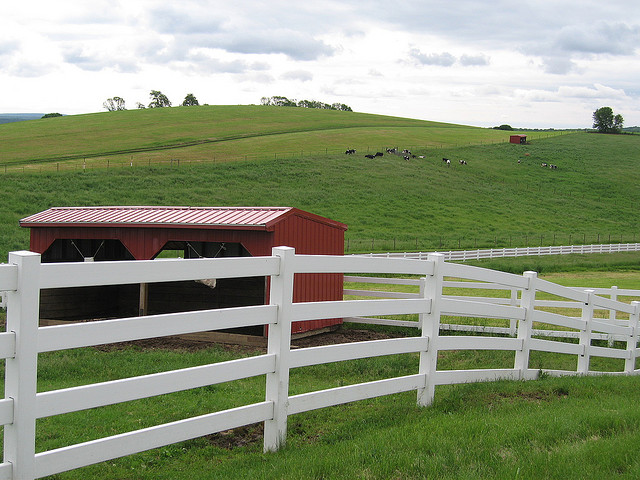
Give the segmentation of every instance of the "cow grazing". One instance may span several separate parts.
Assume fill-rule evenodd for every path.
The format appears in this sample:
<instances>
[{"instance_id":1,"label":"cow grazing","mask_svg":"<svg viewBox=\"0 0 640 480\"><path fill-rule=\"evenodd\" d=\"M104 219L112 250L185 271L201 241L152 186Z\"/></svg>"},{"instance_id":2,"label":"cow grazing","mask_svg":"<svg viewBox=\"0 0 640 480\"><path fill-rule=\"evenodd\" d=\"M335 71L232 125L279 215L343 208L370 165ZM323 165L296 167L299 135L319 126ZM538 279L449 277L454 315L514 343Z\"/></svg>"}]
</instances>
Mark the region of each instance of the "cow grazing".
<instances>
[{"instance_id":1,"label":"cow grazing","mask_svg":"<svg viewBox=\"0 0 640 480\"><path fill-rule=\"evenodd\" d=\"M347 149L345 152L345 154L352 155L350 154L355 154L356 152L356 150L354 149Z\"/></svg>"},{"instance_id":2,"label":"cow grazing","mask_svg":"<svg viewBox=\"0 0 640 480\"><path fill-rule=\"evenodd\" d=\"M393 154L397 153L397 148L387 148L386 151L388 153Z\"/></svg>"},{"instance_id":3,"label":"cow grazing","mask_svg":"<svg viewBox=\"0 0 640 480\"><path fill-rule=\"evenodd\" d=\"M459 160L459 164L462 165L467 165L467 164L466 160Z\"/></svg>"},{"instance_id":4,"label":"cow grazing","mask_svg":"<svg viewBox=\"0 0 640 480\"><path fill-rule=\"evenodd\" d=\"M451 162L449 159L446 159L446 165L449 166L450 166Z\"/></svg>"},{"instance_id":5,"label":"cow grazing","mask_svg":"<svg viewBox=\"0 0 640 480\"><path fill-rule=\"evenodd\" d=\"M442 159L443 164L444 163L450 162L449 161L449 159L444 157Z\"/></svg>"},{"instance_id":6,"label":"cow grazing","mask_svg":"<svg viewBox=\"0 0 640 480\"><path fill-rule=\"evenodd\" d=\"M365 158L374 159L375 157L376 156L371 154L367 154L366 153Z\"/></svg>"},{"instance_id":7,"label":"cow grazing","mask_svg":"<svg viewBox=\"0 0 640 480\"><path fill-rule=\"evenodd\" d=\"M548 165L548 164L543 162L542 164L541 162L541 167L547 167Z\"/></svg>"},{"instance_id":8,"label":"cow grazing","mask_svg":"<svg viewBox=\"0 0 640 480\"><path fill-rule=\"evenodd\" d=\"M410 156L409 155L405 155L403 156L404 160L408 161L410 160Z\"/></svg>"},{"instance_id":9,"label":"cow grazing","mask_svg":"<svg viewBox=\"0 0 640 480\"><path fill-rule=\"evenodd\" d=\"M383 153L381 152L376 152L375 156L378 157L384 156L383 155Z\"/></svg>"}]
</instances>

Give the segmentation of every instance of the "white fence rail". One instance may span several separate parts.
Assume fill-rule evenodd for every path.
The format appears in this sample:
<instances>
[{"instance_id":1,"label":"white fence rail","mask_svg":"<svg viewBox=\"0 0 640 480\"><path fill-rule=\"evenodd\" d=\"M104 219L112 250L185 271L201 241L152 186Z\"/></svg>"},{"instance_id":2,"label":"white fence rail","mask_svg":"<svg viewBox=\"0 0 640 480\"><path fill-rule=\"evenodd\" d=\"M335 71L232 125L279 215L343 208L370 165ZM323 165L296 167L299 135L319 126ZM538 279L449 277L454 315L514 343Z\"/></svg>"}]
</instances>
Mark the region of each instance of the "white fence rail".
<instances>
[{"instance_id":1,"label":"white fence rail","mask_svg":"<svg viewBox=\"0 0 640 480\"><path fill-rule=\"evenodd\" d=\"M363 256L381 258L393 258L426 259L430 253L440 253L444 255L445 261L461 261L487 259L510 257L533 256L602 253L610 253L634 251L640 251L640 243L619 243L617 244L599 244L585 245L551 246L508 248L485 249L462 251L426 252L403 252L359 254Z\"/></svg>"},{"instance_id":2,"label":"white fence rail","mask_svg":"<svg viewBox=\"0 0 640 480\"><path fill-rule=\"evenodd\" d=\"M442 298L487 304L519 306L523 288L511 287L496 283L460 281L443 281L444 288L464 289L468 295L449 295L443 294ZM546 281L547 293L562 296L565 288L569 288L579 292L589 290L600 296L604 296L615 302L620 297L627 297L640 300L640 289L622 289L615 286L607 288L577 287L561 287ZM441 330L508 335L516 335L518 318L514 316L510 319L508 327L451 323L440 323ZM344 276L345 283L364 283L372 286L383 284L393 289L392 285L413 286L415 291L419 288L420 280L407 278L383 278L356 276ZM367 289L344 289L344 294L352 296L398 299L419 298L419 293L387 291L389 290L376 290L371 287ZM415 321L360 317L348 317L344 321L357 323L419 328L419 323ZM549 299L536 299L533 304L536 308L559 309L581 309L584 303L580 301ZM563 338L579 338L578 330L557 330L548 327L532 329L532 334L536 336ZM592 333L592 339L612 341L625 339L624 331L616 333ZM608 310L609 325L624 324L625 320L618 320L616 308L607 309L603 307L598 310ZM503 297L482 296L482 292L488 290L503 291ZM481 310L477 309L467 313L467 317L491 318L491 315L481 315ZM547 312L540 311L537 316L544 316ZM450 315L445 310L442 315ZM555 322L549 322L552 328ZM537 282L544 282L539 278Z\"/></svg>"},{"instance_id":3,"label":"white fence rail","mask_svg":"<svg viewBox=\"0 0 640 480\"><path fill-rule=\"evenodd\" d=\"M41 264L39 255L28 252L11 252L8 265L0 265L0 291L7 291L7 330L0 334L0 356L6 358L5 395L0 401L0 423L4 425L4 457L0 467L0 479L29 480L248 424L265 422L264 451L275 451L285 442L288 415L362 399L415 390L419 406L432 403L436 385L495 380L499 378L534 379L539 371L528 364L531 350L567 353L578 356L577 371L551 372L555 374L598 373L590 371L589 358L599 356L625 359L622 374L639 374L636 368L639 303L628 304L539 280L533 271L521 276L443 262L443 256L435 254L424 260L340 256L330 257L298 255L288 247L277 247L271 257L153 261ZM269 324L268 352L255 357L120 380L37 393L37 365L38 353L91 345L233 327ZM117 319L60 326L39 327L39 290L45 288L240 277L261 276L270 277L270 297L268 305ZM255 376L265 376L265 401L38 453L35 446L36 419L40 418ZM420 293L409 298L322 302L292 303L295 273L407 274L420 275ZM311 319L418 314L419 335L415 337L290 350L291 322ZM419 360L415 374L289 396L289 372L293 368L376 356L418 352ZM485 349L514 351L514 368L448 371L436 368L439 350ZM516 337L441 336L440 319L443 314L500 318L516 322ZM442 295L445 275L478 282L485 282L523 291L516 303L505 305L478 299L462 299ZM548 292L580 305L581 316L577 318L536 310L536 292ZM578 331L579 343L569 343L533 338L532 322L541 321ZM627 348L610 348L591 345L595 334L603 333L623 336ZM627 319L614 322L593 318L595 309L614 310Z\"/></svg>"}]
</instances>

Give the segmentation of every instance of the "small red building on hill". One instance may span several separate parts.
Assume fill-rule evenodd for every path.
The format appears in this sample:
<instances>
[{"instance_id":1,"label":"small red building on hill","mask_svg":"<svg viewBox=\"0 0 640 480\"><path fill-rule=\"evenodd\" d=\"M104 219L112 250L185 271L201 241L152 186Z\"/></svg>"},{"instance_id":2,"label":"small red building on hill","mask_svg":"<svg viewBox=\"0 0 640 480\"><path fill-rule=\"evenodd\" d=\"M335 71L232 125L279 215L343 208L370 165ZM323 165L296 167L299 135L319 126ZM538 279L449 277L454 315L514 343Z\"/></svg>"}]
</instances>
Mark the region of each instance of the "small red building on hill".
<instances>
[{"instance_id":1,"label":"small red building on hill","mask_svg":"<svg viewBox=\"0 0 640 480\"><path fill-rule=\"evenodd\" d=\"M147 260L166 255L167 250L182 258L254 256L269 256L274 246L289 246L295 248L297 253L343 255L345 224L291 207L117 207L55 207L22 219L19 224L30 229L30 250L41 254L43 262ZM138 287L130 285L110 287L87 287L62 291L44 291L41 300L41 317L53 319L76 319L120 316L141 313L158 313L263 304L268 300L268 285L264 278L220 279L213 288L199 282L170 282ZM342 299L342 274L306 274L295 277L294 301L298 302ZM342 323L340 318L305 322L294 322L291 333L299 333L321 329Z\"/></svg>"}]
</instances>

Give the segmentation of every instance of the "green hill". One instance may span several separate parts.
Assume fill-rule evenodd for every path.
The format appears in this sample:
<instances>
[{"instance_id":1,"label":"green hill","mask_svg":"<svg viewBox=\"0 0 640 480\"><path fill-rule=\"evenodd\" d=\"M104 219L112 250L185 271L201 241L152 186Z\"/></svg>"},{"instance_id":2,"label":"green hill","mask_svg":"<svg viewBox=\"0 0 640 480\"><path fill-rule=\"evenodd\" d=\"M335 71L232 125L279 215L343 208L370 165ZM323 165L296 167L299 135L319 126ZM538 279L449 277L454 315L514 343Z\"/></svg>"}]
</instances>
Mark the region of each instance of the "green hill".
<instances>
[{"instance_id":1,"label":"green hill","mask_svg":"<svg viewBox=\"0 0 640 480\"><path fill-rule=\"evenodd\" d=\"M344 152L348 147L363 150L397 146L434 146L508 141L509 132L386 116L317 109L257 106L200 106L121 111L43 119L15 124L0 125L0 166L72 160L86 161L90 164L106 165L106 158L112 163L145 163L179 159L183 161L223 161L314 152L331 153Z\"/></svg>"},{"instance_id":2,"label":"green hill","mask_svg":"<svg viewBox=\"0 0 640 480\"><path fill-rule=\"evenodd\" d=\"M18 138L24 143L19 160L31 166L35 160L67 155L102 154L119 149L159 148L186 142L211 141L170 151L156 150L119 155L128 160L125 167L115 167L118 155L87 160L86 170L76 161L48 161L21 170L0 168L0 258L6 258L7 251L28 248L28 231L18 227L18 219L53 206L76 205L290 205L347 223L347 251L401 251L594 242L640 241L638 224L640 136L578 133L530 139L528 146L504 143L505 132L390 117L305 109L261 107L194 107L62 117L0 126L2 158L10 148L18 151ZM364 158L368 144L373 151L388 146L411 147L416 157L406 161L396 155ZM223 147L242 152L225 163L220 152ZM173 164L153 163L153 156L181 159ZM357 155L344 155L346 147L359 148ZM558 165L558 169L541 168L542 163ZM442 156L452 159L450 167L442 162ZM102 160L111 158L110 169Z\"/></svg>"}]
</instances>

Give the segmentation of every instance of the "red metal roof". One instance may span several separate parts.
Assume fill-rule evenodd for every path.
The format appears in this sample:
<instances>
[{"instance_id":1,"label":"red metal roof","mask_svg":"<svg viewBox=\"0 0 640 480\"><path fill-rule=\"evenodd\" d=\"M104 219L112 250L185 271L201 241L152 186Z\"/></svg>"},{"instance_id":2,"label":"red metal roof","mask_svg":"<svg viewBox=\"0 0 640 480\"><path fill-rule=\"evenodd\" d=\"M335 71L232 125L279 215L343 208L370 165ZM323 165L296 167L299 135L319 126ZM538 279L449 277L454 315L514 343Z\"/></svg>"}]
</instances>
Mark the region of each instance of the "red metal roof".
<instances>
[{"instance_id":1,"label":"red metal roof","mask_svg":"<svg viewBox=\"0 0 640 480\"><path fill-rule=\"evenodd\" d=\"M295 214L345 230L347 225L290 207L167 207L145 206L100 206L98 207L54 207L20 220L20 226L25 227L68 226L93 226L153 227L162 226L177 228L235 228L268 230L276 223L287 215Z\"/></svg>"}]
</instances>

